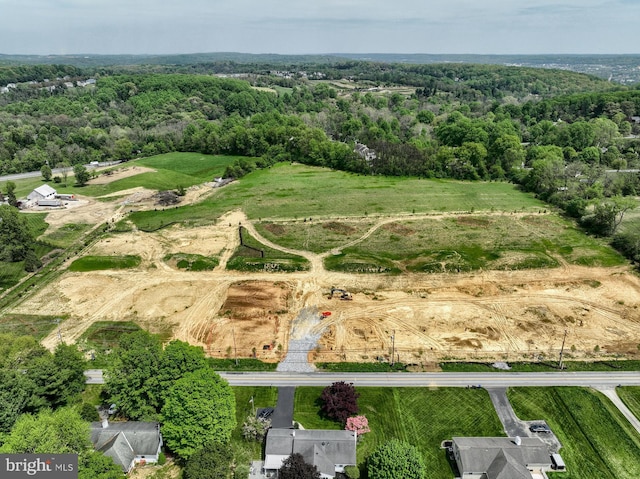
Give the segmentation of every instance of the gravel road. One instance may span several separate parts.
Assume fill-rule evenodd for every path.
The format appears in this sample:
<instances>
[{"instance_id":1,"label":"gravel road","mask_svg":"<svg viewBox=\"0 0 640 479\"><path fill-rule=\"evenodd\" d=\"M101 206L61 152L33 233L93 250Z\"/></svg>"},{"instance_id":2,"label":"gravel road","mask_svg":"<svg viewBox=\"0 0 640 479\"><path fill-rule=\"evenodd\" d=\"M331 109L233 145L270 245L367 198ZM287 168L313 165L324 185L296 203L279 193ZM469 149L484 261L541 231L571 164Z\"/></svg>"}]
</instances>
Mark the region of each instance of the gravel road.
<instances>
[{"instance_id":1,"label":"gravel road","mask_svg":"<svg viewBox=\"0 0 640 479\"><path fill-rule=\"evenodd\" d=\"M277 366L277 371L284 372L314 372L316 367L308 362L308 353L312 351L316 346L322 334L322 328L318 327L321 322L321 316L317 307L305 307L300 312L292 324L292 329L289 341L287 354L283 361Z\"/></svg>"}]
</instances>

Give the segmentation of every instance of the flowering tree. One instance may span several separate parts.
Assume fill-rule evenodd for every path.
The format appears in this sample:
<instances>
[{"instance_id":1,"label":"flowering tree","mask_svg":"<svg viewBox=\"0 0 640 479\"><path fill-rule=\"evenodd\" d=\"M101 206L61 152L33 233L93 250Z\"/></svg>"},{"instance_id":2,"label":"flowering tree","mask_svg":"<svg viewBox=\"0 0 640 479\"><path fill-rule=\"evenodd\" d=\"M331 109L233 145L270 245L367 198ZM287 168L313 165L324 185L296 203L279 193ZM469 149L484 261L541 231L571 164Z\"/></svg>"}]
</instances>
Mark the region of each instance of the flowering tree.
<instances>
[{"instance_id":1,"label":"flowering tree","mask_svg":"<svg viewBox=\"0 0 640 479\"><path fill-rule=\"evenodd\" d=\"M356 432L356 435L359 436L366 433L370 431L367 418L363 415L357 416L347 418L345 429L347 430Z\"/></svg>"}]
</instances>

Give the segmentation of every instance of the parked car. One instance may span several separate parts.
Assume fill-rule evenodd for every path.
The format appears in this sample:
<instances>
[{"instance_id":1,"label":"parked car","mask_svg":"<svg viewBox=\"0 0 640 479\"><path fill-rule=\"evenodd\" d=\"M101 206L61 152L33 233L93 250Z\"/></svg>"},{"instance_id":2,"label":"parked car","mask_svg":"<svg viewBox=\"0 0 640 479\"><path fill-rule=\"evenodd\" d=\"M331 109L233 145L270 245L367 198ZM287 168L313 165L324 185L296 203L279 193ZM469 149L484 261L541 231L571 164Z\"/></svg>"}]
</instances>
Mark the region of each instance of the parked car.
<instances>
[{"instance_id":1,"label":"parked car","mask_svg":"<svg viewBox=\"0 0 640 479\"><path fill-rule=\"evenodd\" d=\"M532 424L529 428L530 431L536 433L550 433L551 431L549 427L545 424Z\"/></svg>"},{"instance_id":2,"label":"parked car","mask_svg":"<svg viewBox=\"0 0 640 479\"><path fill-rule=\"evenodd\" d=\"M262 409L258 414L258 418L261 419L266 419L270 418L274 411L274 407L269 407Z\"/></svg>"}]
</instances>

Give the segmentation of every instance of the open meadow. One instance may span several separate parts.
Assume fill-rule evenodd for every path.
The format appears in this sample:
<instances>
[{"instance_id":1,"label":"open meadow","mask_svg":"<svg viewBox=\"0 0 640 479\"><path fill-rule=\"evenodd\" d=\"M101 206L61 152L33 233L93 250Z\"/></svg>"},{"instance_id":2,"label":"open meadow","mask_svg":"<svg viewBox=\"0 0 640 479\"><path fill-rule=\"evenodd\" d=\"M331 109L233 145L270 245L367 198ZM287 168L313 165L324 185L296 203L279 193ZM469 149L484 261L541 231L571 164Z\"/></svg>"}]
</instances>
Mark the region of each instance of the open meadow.
<instances>
[{"instance_id":1,"label":"open meadow","mask_svg":"<svg viewBox=\"0 0 640 479\"><path fill-rule=\"evenodd\" d=\"M4 312L19 317L66 317L60 328L65 341L76 341L96 322L132 322L168 338L177 338L202 345L210 356L220 358L239 357L278 361L285 356L292 322L305 307L333 313L312 329L321 338L308 360L320 362L390 360L393 335L395 360L426 369L443 360L546 360L557 357L563 334L567 329L567 359L600 359L637 356L640 333L637 311L640 300L640 281L618 254L600 240L589 237L538 200L507 183L370 177L288 163L255 172L220 188L212 187L212 175L220 175L232 158L176 153L126 163L84 190L99 197L82 196L66 209L40 212L28 216L48 248L75 246L81 257L63 257L62 274L34 288ZM154 187L174 188L185 175L190 178L180 204L168 207L157 204ZM330 294L333 287L348 291L350 302ZM52 348L58 339L52 330L42 342ZM86 241L85 235L100 224L102 228L92 233L97 240Z\"/></svg>"}]
</instances>

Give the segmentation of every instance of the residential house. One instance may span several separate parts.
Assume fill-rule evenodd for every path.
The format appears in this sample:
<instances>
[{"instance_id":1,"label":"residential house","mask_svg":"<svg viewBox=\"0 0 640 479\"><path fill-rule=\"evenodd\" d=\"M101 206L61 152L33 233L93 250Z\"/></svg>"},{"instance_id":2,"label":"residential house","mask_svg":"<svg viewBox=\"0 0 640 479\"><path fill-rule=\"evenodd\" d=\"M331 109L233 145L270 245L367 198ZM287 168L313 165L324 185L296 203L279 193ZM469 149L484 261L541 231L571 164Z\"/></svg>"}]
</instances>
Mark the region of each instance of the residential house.
<instances>
[{"instance_id":1,"label":"residential house","mask_svg":"<svg viewBox=\"0 0 640 479\"><path fill-rule=\"evenodd\" d=\"M538 477L544 477L544 471L552 470L552 461L546 444L538 438L521 437L453 437L451 450L459 471L459 477L463 479L530 479Z\"/></svg>"},{"instance_id":2,"label":"residential house","mask_svg":"<svg viewBox=\"0 0 640 479\"><path fill-rule=\"evenodd\" d=\"M356 141L354 150L359 156L363 158L369 163L377 158L376 151L367 147L367 146Z\"/></svg>"},{"instance_id":3,"label":"residential house","mask_svg":"<svg viewBox=\"0 0 640 479\"><path fill-rule=\"evenodd\" d=\"M272 428L268 431L266 439L264 468L266 474L272 474L277 478L277 472L288 457L295 453L301 454L306 462L316 466L322 478L335 478L337 473L343 473L346 466L351 465L356 465L356 448L357 436L355 432L343 430L313 430Z\"/></svg>"},{"instance_id":4,"label":"residential house","mask_svg":"<svg viewBox=\"0 0 640 479\"><path fill-rule=\"evenodd\" d=\"M102 452L106 455L113 458L114 462L121 467L124 473L130 472L136 464L157 463L163 443L159 423L153 422L121 422L109 423L107 419L101 422L95 422L91 424L91 440L96 450Z\"/></svg>"}]
</instances>

